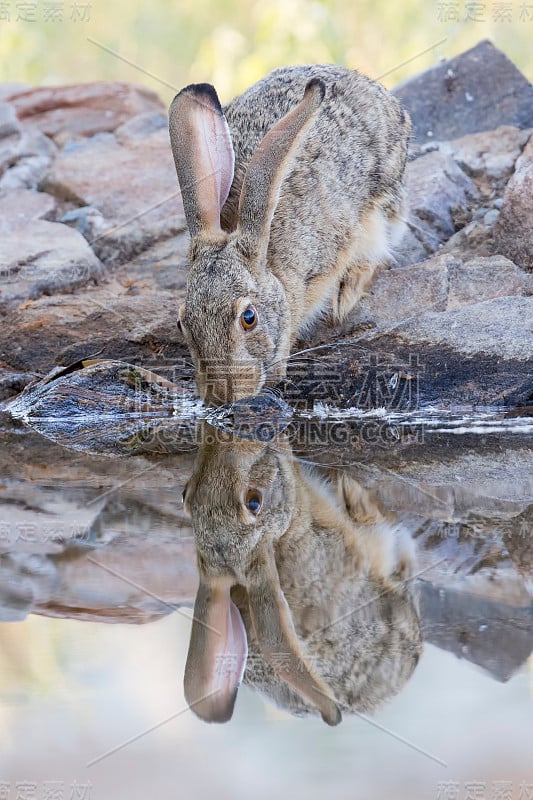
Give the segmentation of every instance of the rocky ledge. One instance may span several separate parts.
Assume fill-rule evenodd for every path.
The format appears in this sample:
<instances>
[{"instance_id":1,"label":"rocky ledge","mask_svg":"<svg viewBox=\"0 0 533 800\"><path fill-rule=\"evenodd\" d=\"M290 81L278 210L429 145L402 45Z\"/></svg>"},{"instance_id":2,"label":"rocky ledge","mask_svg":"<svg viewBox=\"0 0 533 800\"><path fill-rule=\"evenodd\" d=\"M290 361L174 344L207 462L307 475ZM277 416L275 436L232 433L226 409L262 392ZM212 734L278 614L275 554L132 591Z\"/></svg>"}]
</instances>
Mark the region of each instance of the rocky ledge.
<instances>
[{"instance_id":1,"label":"rocky ledge","mask_svg":"<svg viewBox=\"0 0 533 800\"><path fill-rule=\"evenodd\" d=\"M95 83L51 88L0 87L0 400L14 395L39 372L98 353L101 358L121 359L163 372L186 354L176 324L176 311L185 291L188 237L168 139L166 110L157 96L140 86ZM533 87L504 54L487 41L422 73L393 90L413 116L414 132L407 175L410 210L408 231L391 268L382 270L367 295L340 330L322 327L306 345L356 336L367 340L371 350L431 350L429 359L438 373L437 354L442 350L451 364L457 354L472 365L479 359L485 375L499 373L498 397L505 397L507 373L514 401L529 403L533 330ZM477 379L475 369L464 381Z\"/></svg>"}]
</instances>

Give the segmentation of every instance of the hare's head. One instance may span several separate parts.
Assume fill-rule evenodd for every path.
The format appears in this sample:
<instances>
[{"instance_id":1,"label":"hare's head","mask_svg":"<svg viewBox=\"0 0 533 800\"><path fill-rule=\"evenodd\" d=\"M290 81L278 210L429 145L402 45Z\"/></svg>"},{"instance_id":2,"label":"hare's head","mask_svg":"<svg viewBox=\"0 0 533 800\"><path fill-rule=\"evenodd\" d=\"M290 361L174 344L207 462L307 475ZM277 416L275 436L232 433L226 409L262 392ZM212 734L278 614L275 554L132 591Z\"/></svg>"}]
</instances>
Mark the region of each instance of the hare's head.
<instances>
[{"instance_id":1,"label":"hare's head","mask_svg":"<svg viewBox=\"0 0 533 800\"><path fill-rule=\"evenodd\" d=\"M309 81L300 104L271 127L252 156L243 180L235 232L222 231L220 217L234 178L234 153L229 129L214 88L207 84L190 85L173 99L169 114L170 139L191 238L190 261L186 301L180 310L179 323L194 360L198 392L208 402L219 404L257 393L266 384L283 378L291 341L291 314L283 283L267 269L267 255L272 221L279 197L281 184L291 165L303 134L311 123L323 99L325 87L321 80Z\"/></svg>"},{"instance_id":2,"label":"hare's head","mask_svg":"<svg viewBox=\"0 0 533 800\"><path fill-rule=\"evenodd\" d=\"M330 689L307 663L299 645L289 609L281 589L275 559L275 543L290 527L298 508L294 470L282 442L277 449L253 442L239 442L237 446L221 442L212 445L204 444L201 448L194 473L184 492L184 508L191 515L197 548L200 582L195 603L192 631L184 682L186 699L195 712L204 720L222 722L231 718L238 688L243 675L248 652L247 633L241 614L231 597L232 588L236 586L243 595L262 656L284 682L320 712L326 723L337 724L340 720L340 714Z\"/></svg>"}]
</instances>

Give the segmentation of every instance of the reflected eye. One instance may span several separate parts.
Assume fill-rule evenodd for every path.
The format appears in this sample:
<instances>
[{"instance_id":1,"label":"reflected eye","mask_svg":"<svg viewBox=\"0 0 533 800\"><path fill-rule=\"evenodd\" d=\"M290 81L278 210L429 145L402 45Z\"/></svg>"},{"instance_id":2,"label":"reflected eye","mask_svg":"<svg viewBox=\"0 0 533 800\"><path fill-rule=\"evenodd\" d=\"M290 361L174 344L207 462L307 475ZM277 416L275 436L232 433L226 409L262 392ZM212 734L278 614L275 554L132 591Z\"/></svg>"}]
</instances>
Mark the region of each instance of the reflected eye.
<instances>
[{"instance_id":1,"label":"reflected eye","mask_svg":"<svg viewBox=\"0 0 533 800\"><path fill-rule=\"evenodd\" d=\"M256 489L252 489L247 492L245 499L245 504L247 508L252 514L256 515L260 512L262 505L262 496L260 492Z\"/></svg>"},{"instance_id":2,"label":"reflected eye","mask_svg":"<svg viewBox=\"0 0 533 800\"><path fill-rule=\"evenodd\" d=\"M252 330L256 326L257 322L257 312L253 305L249 305L244 311L241 315L240 319L242 328L246 331Z\"/></svg>"}]
</instances>

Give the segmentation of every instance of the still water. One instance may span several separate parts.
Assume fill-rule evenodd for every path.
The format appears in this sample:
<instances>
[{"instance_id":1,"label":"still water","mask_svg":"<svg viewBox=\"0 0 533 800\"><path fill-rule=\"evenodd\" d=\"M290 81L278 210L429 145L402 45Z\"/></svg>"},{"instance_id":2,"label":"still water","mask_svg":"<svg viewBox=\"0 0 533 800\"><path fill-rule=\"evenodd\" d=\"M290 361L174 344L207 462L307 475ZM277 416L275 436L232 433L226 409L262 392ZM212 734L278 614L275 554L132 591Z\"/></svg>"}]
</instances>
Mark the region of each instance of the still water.
<instances>
[{"instance_id":1,"label":"still water","mask_svg":"<svg viewBox=\"0 0 533 800\"><path fill-rule=\"evenodd\" d=\"M355 415L318 406L295 415L274 395L260 407L243 406L207 417L188 399L170 413L150 408L118 416L104 402L90 413L53 416L52 405L19 405L15 416L2 416L0 503L0 798L228 797L347 798L533 798L533 608L532 597L533 465L531 417L526 412L477 412Z\"/></svg>"}]
</instances>

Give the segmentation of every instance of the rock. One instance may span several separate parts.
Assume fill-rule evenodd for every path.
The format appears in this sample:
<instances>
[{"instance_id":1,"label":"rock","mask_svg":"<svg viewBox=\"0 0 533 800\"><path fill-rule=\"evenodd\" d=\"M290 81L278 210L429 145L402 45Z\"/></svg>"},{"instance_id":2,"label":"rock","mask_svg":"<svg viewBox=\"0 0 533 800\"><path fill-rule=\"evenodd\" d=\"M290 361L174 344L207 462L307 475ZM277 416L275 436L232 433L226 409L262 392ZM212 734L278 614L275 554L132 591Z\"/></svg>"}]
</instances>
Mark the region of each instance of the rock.
<instances>
[{"instance_id":1,"label":"rock","mask_svg":"<svg viewBox=\"0 0 533 800\"><path fill-rule=\"evenodd\" d=\"M491 354L503 360L508 359L527 362L533 360L533 297L499 297L448 311L443 313L429 312L401 323L392 330L393 335L414 346L424 342L449 348L458 353L468 356L479 356L483 354Z\"/></svg>"},{"instance_id":2,"label":"rock","mask_svg":"<svg viewBox=\"0 0 533 800\"><path fill-rule=\"evenodd\" d=\"M185 231L186 224L172 157L167 129L160 126L161 116L142 115L142 119L135 118L115 136L110 133L102 133L80 142L71 142L57 156L40 187L60 198L84 206L90 206L102 216L104 226L99 226L97 236L88 238L95 251L106 264L118 264L123 263L156 242Z\"/></svg>"},{"instance_id":3,"label":"rock","mask_svg":"<svg viewBox=\"0 0 533 800\"><path fill-rule=\"evenodd\" d=\"M504 195L500 215L495 227L495 244L499 251L507 256L524 269L533 270L533 137L529 141L521 156L516 161L515 172L508 182Z\"/></svg>"},{"instance_id":4,"label":"rock","mask_svg":"<svg viewBox=\"0 0 533 800\"><path fill-rule=\"evenodd\" d=\"M523 130L509 125L502 125L494 130L471 134L451 141L438 143L439 151L452 157L461 169L469 175L480 188L484 188L487 195L493 193L495 188L503 185L512 173L516 162L532 133L530 129ZM482 183L475 179L482 179Z\"/></svg>"},{"instance_id":5,"label":"rock","mask_svg":"<svg viewBox=\"0 0 533 800\"><path fill-rule=\"evenodd\" d=\"M18 189L36 189L42 180L50 165L50 159L39 156L32 156L34 157L24 158L6 172L0 180L0 191L10 191Z\"/></svg>"},{"instance_id":6,"label":"rock","mask_svg":"<svg viewBox=\"0 0 533 800\"><path fill-rule=\"evenodd\" d=\"M38 131L32 131L22 130L20 134L14 134L5 138L0 143L0 191L5 192L20 188L35 189L45 174L57 149L53 142L43 134Z\"/></svg>"},{"instance_id":7,"label":"rock","mask_svg":"<svg viewBox=\"0 0 533 800\"><path fill-rule=\"evenodd\" d=\"M533 294L533 279L504 256L478 257L468 260L447 253L433 256L422 263L414 265L407 269L393 269L380 271L368 291L344 323L337 329L340 337L369 328L386 330L402 321L429 311L444 311L497 297L518 295ZM322 327L322 336L326 333Z\"/></svg>"},{"instance_id":8,"label":"rock","mask_svg":"<svg viewBox=\"0 0 533 800\"><path fill-rule=\"evenodd\" d=\"M533 367L533 297L512 297L492 299L442 311L426 311L393 325L342 338L321 328L314 338L297 342L297 350L313 347L317 352L288 362L287 381L282 385L283 397L295 408L308 412L317 400L338 407L367 411L378 408L404 412L427 408L517 407L530 405L533 399L532 371ZM319 346L324 342L327 346L321 354ZM369 446L363 437L362 448Z\"/></svg>"},{"instance_id":9,"label":"rock","mask_svg":"<svg viewBox=\"0 0 533 800\"><path fill-rule=\"evenodd\" d=\"M440 256L435 256L408 269L393 269L380 272L365 296L350 315L340 330L341 335L356 331L360 328L369 326L381 329L386 329L407 318L418 315L426 310L443 311L446 307L448 288L448 280L446 259Z\"/></svg>"},{"instance_id":10,"label":"rock","mask_svg":"<svg viewBox=\"0 0 533 800\"><path fill-rule=\"evenodd\" d=\"M21 127L16 114L14 107L8 103L0 102L0 139L11 135L20 133Z\"/></svg>"},{"instance_id":11,"label":"rock","mask_svg":"<svg viewBox=\"0 0 533 800\"><path fill-rule=\"evenodd\" d=\"M520 605L512 605L489 597L476 597L466 590L461 591L451 586L435 585L424 579L419 586L420 610L424 640L484 668L498 681L505 682L526 662L533 648L533 613L527 599Z\"/></svg>"},{"instance_id":12,"label":"rock","mask_svg":"<svg viewBox=\"0 0 533 800\"><path fill-rule=\"evenodd\" d=\"M66 365L74 361L97 354L102 358L114 358L133 363L141 363L164 376L182 361L191 359L176 326L177 311L179 299L174 292L152 289L148 275L147 286L141 284L139 293L131 292L132 286L125 286L114 278L95 286L89 283L85 289L72 294L56 294L53 298L44 295L26 303L23 308L12 306L4 315L0 329L0 357L16 371L31 371L35 369L46 372L55 363ZM61 225L76 237L81 235Z\"/></svg>"},{"instance_id":13,"label":"rock","mask_svg":"<svg viewBox=\"0 0 533 800\"><path fill-rule=\"evenodd\" d=\"M454 234L456 229L455 216L474 204L479 195L474 183L460 168L450 156L435 150L409 163L406 172L406 188L409 208L408 217L409 231L394 252L396 266L404 266L422 261L437 250L440 245Z\"/></svg>"},{"instance_id":14,"label":"rock","mask_svg":"<svg viewBox=\"0 0 533 800\"><path fill-rule=\"evenodd\" d=\"M124 83L96 82L54 87L40 87L15 91L6 98L15 108L19 119L53 137L57 134L67 131L71 134L80 134L88 136L103 131L112 131L137 114L152 111L164 111L163 103L155 93L145 87Z\"/></svg>"},{"instance_id":15,"label":"rock","mask_svg":"<svg viewBox=\"0 0 533 800\"><path fill-rule=\"evenodd\" d=\"M487 211L483 210L478 218L474 213L474 219L459 230L439 248L439 253L448 254L462 261L466 261L479 257L487 258L498 253L494 240L494 224L489 220L488 225L485 219Z\"/></svg>"},{"instance_id":16,"label":"rock","mask_svg":"<svg viewBox=\"0 0 533 800\"><path fill-rule=\"evenodd\" d=\"M27 385L38 377L37 373L24 373L14 372L0 365L0 405L10 398L20 393Z\"/></svg>"},{"instance_id":17,"label":"rock","mask_svg":"<svg viewBox=\"0 0 533 800\"><path fill-rule=\"evenodd\" d=\"M56 207L57 203L56 199L47 193L32 191L25 189L17 189L0 196L0 234L8 233L25 226L29 221L44 218L52 214Z\"/></svg>"},{"instance_id":18,"label":"rock","mask_svg":"<svg viewBox=\"0 0 533 800\"><path fill-rule=\"evenodd\" d=\"M445 257L448 273L448 295L446 308L450 310L457 307L477 303L494 298L515 295L533 294L533 276L528 276L510 260L502 256L495 256L486 258L478 257L463 263L457 259Z\"/></svg>"},{"instance_id":19,"label":"rock","mask_svg":"<svg viewBox=\"0 0 533 800\"><path fill-rule=\"evenodd\" d=\"M397 86L393 92L410 113L413 123L413 139L419 143L438 140L450 140L467 134L494 129L502 125L511 125L521 128L533 128L533 87L508 58L489 41L482 41L470 50L433 67Z\"/></svg>"},{"instance_id":20,"label":"rock","mask_svg":"<svg viewBox=\"0 0 533 800\"><path fill-rule=\"evenodd\" d=\"M47 137L38 131L21 130L11 134L0 141L0 174L7 172L9 175L9 168L14 166L20 161L32 157L37 157L51 159L54 155L57 149L52 140Z\"/></svg>"},{"instance_id":21,"label":"rock","mask_svg":"<svg viewBox=\"0 0 533 800\"><path fill-rule=\"evenodd\" d=\"M146 112L135 116L116 129L115 134L118 141L124 145L135 143L142 144L143 139L155 132L168 129L168 118L166 113L158 112Z\"/></svg>"},{"instance_id":22,"label":"rock","mask_svg":"<svg viewBox=\"0 0 533 800\"><path fill-rule=\"evenodd\" d=\"M61 217L60 221L76 229L89 241L97 238L104 230L106 226L104 218L98 210L91 206L84 206L73 209L66 213Z\"/></svg>"},{"instance_id":23,"label":"rock","mask_svg":"<svg viewBox=\"0 0 533 800\"><path fill-rule=\"evenodd\" d=\"M0 101L4 101L8 98L17 93L19 93L30 88L27 84L11 82L7 82L3 83L0 83Z\"/></svg>"},{"instance_id":24,"label":"rock","mask_svg":"<svg viewBox=\"0 0 533 800\"><path fill-rule=\"evenodd\" d=\"M103 267L84 239L78 232L60 224L37 219L28 222L3 234L0 239L0 306L34 299L44 294L49 295L61 292L71 292L75 289L103 276Z\"/></svg>"}]
</instances>

